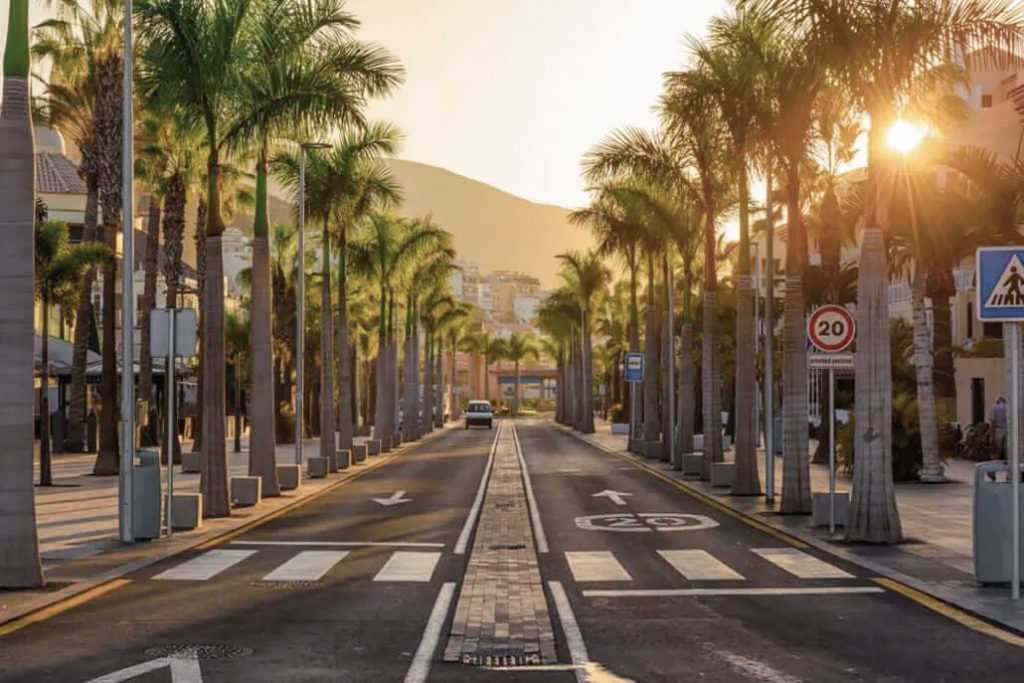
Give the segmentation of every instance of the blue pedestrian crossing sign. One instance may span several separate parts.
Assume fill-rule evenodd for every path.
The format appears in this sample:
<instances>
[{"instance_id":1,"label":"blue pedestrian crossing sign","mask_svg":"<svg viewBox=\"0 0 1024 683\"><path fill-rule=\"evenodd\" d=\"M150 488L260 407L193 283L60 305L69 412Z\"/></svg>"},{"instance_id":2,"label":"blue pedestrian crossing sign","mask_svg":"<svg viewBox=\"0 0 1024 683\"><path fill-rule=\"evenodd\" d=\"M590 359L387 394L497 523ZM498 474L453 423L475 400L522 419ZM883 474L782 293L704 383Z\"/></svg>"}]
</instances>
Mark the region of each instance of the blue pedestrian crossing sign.
<instances>
[{"instance_id":1,"label":"blue pedestrian crossing sign","mask_svg":"<svg viewBox=\"0 0 1024 683\"><path fill-rule=\"evenodd\" d=\"M977 307L979 319L983 321L1004 322L1013 322L1024 321L1024 246L988 247L978 249L976 256L977 294Z\"/></svg>"},{"instance_id":2,"label":"blue pedestrian crossing sign","mask_svg":"<svg viewBox=\"0 0 1024 683\"><path fill-rule=\"evenodd\" d=\"M625 378L626 382L642 382L644 378L644 354L631 352L626 354L624 366Z\"/></svg>"}]
</instances>

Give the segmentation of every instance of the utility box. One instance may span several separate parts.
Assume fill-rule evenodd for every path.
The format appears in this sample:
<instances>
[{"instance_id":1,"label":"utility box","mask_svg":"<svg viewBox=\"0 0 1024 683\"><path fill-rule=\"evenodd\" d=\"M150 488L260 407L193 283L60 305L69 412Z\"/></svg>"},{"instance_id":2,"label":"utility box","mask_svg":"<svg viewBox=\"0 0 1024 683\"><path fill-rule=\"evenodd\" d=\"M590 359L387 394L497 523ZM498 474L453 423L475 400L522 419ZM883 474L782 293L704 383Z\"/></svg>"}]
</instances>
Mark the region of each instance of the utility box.
<instances>
[{"instance_id":1,"label":"utility box","mask_svg":"<svg viewBox=\"0 0 1024 683\"><path fill-rule=\"evenodd\" d=\"M138 451L136 455L138 462L133 468L132 491L132 516L133 536L137 539L156 539L160 537L161 515L161 485L160 456L158 451Z\"/></svg>"},{"instance_id":2,"label":"utility box","mask_svg":"<svg viewBox=\"0 0 1024 683\"><path fill-rule=\"evenodd\" d=\"M1009 583L1012 578L1012 483L1009 477L1010 467L1005 461L992 461L978 464L975 469L973 519L973 547L976 579L983 584L998 583ZM1021 488L1021 528L1024 529L1024 484ZM1022 544L1021 560L1024 565L1024 544ZM1019 471L1024 474L1024 465Z\"/></svg>"}]
</instances>

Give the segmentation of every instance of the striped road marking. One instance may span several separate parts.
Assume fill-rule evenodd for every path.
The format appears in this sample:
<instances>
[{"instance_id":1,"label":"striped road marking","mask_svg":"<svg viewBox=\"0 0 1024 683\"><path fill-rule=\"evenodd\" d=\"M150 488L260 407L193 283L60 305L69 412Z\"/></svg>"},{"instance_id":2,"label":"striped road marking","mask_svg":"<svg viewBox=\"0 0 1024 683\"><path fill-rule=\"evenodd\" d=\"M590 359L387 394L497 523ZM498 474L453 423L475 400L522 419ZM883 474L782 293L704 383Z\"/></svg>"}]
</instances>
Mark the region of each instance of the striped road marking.
<instances>
[{"instance_id":1,"label":"striped road marking","mask_svg":"<svg viewBox=\"0 0 1024 683\"><path fill-rule=\"evenodd\" d=\"M802 579L841 579L854 578L852 575L830 564L794 548L779 548L751 548L753 552L791 574Z\"/></svg>"},{"instance_id":2,"label":"striped road marking","mask_svg":"<svg viewBox=\"0 0 1024 683\"><path fill-rule=\"evenodd\" d=\"M745 580L743 576L704 550L696 549L687 549L685 550L661 550L657 551L672 567L688 580Z\"/></svg>"},{"instance_id":3,"label":"striped road marking","mask_svg":"<svg viewBox=\"0 0 1024 683\"><path fill-rule=\"evenodd\" d=\"M564 553L575 580L579 582L627 581L633 579L610 551L576 551Z\"/></svg>"},{"instance_id":4,"label":"striped road marking","mask_svg":"<svg viewBox=\"0 0 1024 683\"><path fill-rule=\"evenodd\" d=\"M320 579L336 564L348 555L348 551L332 551L313 550L300 552L270 573L263 577L262 581L315 581Z\"/></svg>"},{"instance_id":5,"label":"striped road marking","mask_svg":"<svg viewBox=\"0 0 1024 683\"><path fill-rule=\"evenodd\" d=\"M236 550L214 549L206 552L188 561L164 571L152 578L159 580L181 580L204 581L213 577L257 552L253 550Z\"/></svg>"},{"instance_id":6,"label":"striped road marking","mask_svg":"<svg viewBox=\"0 0 1024 683\"><path fill-rule=\"evenodd\" d=\"M377 582L429 582L441 556L439 552L396 551L376 575L373 580Z\"/></svg>"},{"instance_id":7,"label":"striped road marking","mask_svg":"<svg viewBox=\"0 0 1024 683\"><path fill-rule=\"evenodd\" d=\"M838 587L774 588L704 588L682 589L630 589L620 590L604 589L582 590L583 597L694 597L739 596L757 597L762 596L850 595L857 594L874 594L885 593L882 588L872 586Z\"/></svg>"}]
</instances>

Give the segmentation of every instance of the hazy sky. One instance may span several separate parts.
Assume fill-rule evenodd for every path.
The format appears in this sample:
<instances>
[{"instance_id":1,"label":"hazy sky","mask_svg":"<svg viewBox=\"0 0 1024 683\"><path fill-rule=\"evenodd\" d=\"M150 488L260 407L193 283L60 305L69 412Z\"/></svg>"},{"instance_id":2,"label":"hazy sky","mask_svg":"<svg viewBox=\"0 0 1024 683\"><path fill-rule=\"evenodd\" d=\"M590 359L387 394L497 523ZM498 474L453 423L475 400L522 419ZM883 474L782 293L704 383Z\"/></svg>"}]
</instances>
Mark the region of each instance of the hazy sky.
<instances>
[{"instance_id":1,"label":"hazy sky","mask_svg":"<svg viewBox=\"0 0 1024 683\"><path fill-rule=\"evenodd\" d=\"M407 82L393 98L373 105L372 115L394 121L408 134L402 157L440 166L535 201L574 207L586 201L578 164L585 150L614 128L625 124L652 126L656 119L650 110L660 90L662 72L682 67L686 57L683 34L703 31L709 17L723 10L726 0L349 0L349 7L364 21L359 37L385 45L400 57L408 72ZM0 42L5 35L9 0L0 0ZM33 22L41 19L43 2L33 0Z\"/></svg>"}]
</instances>

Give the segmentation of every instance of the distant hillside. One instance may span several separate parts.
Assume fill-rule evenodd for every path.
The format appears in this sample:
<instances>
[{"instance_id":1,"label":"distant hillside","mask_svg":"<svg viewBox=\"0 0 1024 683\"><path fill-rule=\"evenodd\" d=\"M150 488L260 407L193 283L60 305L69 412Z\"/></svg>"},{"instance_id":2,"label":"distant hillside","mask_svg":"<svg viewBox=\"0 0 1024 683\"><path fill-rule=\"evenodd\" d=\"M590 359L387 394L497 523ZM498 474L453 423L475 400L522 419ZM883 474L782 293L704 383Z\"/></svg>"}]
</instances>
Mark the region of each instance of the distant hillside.
<instances>
[{"instance_id":1,"label":"distant hillside","mask_svg":"<svg viewBox=\"0 0 1024 683\"><path fill-rule=\"evenodd\" d=\"M569 224L566 217L568 210L561 207L533 203L488 185L433 166L404 160L388 160L389 165L402 186L404 198L400 213L410 216L431 214L435 222L453 234L459 257L478 263L483 271L518 270L538 277L546 289L556 286L558 264L554 256L562 251L587 249L593 243L586 230ZM272 197L270 210L272 222L290 220L291 210L289 203ZM247 232L251 230L251 216L238 215L232 223Z\"/></svg>"}]
</instances>

